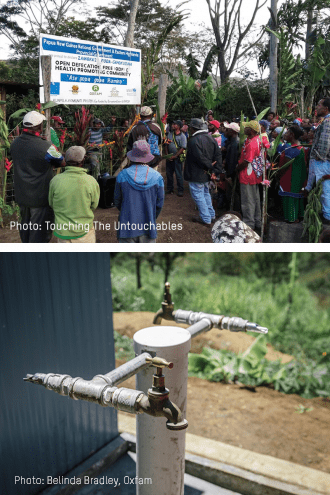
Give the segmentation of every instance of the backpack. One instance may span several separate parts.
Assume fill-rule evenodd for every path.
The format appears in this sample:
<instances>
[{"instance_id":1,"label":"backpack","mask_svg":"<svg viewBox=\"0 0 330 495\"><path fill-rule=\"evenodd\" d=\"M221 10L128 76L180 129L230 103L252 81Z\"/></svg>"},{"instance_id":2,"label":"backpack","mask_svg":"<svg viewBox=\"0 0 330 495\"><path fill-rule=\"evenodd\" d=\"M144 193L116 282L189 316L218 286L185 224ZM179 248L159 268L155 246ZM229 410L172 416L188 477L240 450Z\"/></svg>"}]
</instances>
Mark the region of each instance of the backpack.
<instances>
[{"instance_id":1,"label":"backpack","mask_svg":"<svg viewBox=\"0 0 330 495\"><path fill-rule=\"evenodd\" d=\"M149 132L148 134L147 141L150 147L150 151L152 155L156 156L160 156L160 151L158 143L158 136L152 132L152 131L149 127L146 122L141 121L147 128Z\"/></svg>"}]
</instances>

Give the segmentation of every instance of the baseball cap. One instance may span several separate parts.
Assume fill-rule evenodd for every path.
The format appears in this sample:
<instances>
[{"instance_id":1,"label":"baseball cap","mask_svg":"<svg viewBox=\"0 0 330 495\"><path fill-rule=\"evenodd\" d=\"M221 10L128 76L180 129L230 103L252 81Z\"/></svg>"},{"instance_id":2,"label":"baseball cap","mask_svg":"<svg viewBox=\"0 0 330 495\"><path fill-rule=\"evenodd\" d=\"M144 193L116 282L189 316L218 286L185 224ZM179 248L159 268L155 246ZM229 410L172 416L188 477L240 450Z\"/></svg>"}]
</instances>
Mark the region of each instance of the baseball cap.
<instances>
[{"instance_id":1,"label":"baseball cap","mask_svg":"<svg viewBox=\"0 0 330 495\"><path fill-rule=\"evenodd\" d=\"M46 117L42 114L36 111L33 111L26 113L23 119L23 126L26 127L32 127L40 125L42 122L46 120Z\"/></svg>"},{"instance_id":2,"label":"baseball cap","mask_svg":"<svg viewBox=\"0 0 330 495\"><path fill-rule=\"evenodd\" d=\"M230 123L224 122L224 127L232 130L237 133L240 132L240 126L236 123L234 122Z\"/></svg>"},{"instance_id":3,"label":"baseball cap","mask_svg":"<svg viewBox=\"0 0 330 495\"><path fill-rule=\"evenodd\" d=\"M213 120L209 122L209 124L214 126L215 127L217 128L215 129L219 129L220 125L220 122L216 120Z\"/></svg>"},{"instance_id":4,"label":"baseball cap","mask_svg":"<svg viewBox=\"0 0 330 495\"><path fill-rule=\"evenodd\" d=\"M85 148L84 148L80 146L72 146L66 151L65 156L65 161L68 162L73 162L80 163L84 159L86 152Z\"/></svg>"}]
</instances>

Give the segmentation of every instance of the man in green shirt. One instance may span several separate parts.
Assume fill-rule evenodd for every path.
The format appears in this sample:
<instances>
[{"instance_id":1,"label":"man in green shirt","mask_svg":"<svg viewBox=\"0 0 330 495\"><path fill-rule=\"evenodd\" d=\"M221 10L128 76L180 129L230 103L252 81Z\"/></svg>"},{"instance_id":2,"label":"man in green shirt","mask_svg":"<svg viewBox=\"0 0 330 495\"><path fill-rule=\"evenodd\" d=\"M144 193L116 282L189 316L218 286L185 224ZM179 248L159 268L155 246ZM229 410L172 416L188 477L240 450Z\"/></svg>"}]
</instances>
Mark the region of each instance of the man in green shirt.
<instances>
[{"instance_id":1,"label":"man in green shirt","mask_svg":"<svg viewBox=\"0 0 330 495\"><path fill-rule=\"evenodd\" d=\"M72 243L96 243L95 231L93 223L94 217L93 210L97 208L100 195L100 190L97 181L91 176L87 174L87 170L83 168L86 152L85 148L78 146L73 146L67 150L65 157L66 165L64 173L55 176L50 182L49 195L49 203L54 211L55 217L55 222L52 229L59 242Z\"/></svg>"},{"instance_id":2,"label":"man in green shirt","mask_svg":"<svg viewBox=\"0 0 330 495\"><path fill-rule=\"evenodd\" d=\"M55 123L53 123L53 127L50 128L51 132L51 142L58 148L60 148L60 140L56 130L60 131L63 129L62 126L65 122L62 120L60 116L54 116L49 120L51 120Z\"/></svg>"}]
</instances>

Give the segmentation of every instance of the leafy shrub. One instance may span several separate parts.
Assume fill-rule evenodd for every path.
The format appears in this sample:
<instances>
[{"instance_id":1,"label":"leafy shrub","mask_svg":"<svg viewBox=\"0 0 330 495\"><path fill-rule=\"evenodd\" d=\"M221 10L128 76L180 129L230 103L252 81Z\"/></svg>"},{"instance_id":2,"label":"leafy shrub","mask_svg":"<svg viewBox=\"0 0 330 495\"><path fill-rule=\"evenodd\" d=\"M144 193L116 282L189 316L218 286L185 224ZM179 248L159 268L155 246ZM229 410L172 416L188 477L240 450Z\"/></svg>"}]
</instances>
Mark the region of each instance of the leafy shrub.
<instances>
[{"instance_id":1,"label":"leafy shrub","mask_svg":"<svg viewBox=\"0 0 330 495\"><path fill-rule=\"evenodd\" d=\"M115 331L114 332L115 346L116 358L121 360L126 359L127 361L133 359L135 356L133 345L133 340L128 337L124 335L124 336Z\"/></svg>"},{"instance_id":2,"label":"leafy shrub","mask_svg":"<svg viewBox=\"0 0 330 495\"><path fill-rule=\"evenodd\" d=\"M283 393L300 395L306 398L310 398L318 396L330 396L330 379L329 374L330 366L318 365L312 360L305 362L294 360L284 365L279 361L268 361L265 357L267 350L265 337L260 335L244 354L238 355L226 350L203 349L201 354L189 354L189 375L217 382L227 382L231 380L250 386L270 386Z\"/></svg>"}]
</instances>

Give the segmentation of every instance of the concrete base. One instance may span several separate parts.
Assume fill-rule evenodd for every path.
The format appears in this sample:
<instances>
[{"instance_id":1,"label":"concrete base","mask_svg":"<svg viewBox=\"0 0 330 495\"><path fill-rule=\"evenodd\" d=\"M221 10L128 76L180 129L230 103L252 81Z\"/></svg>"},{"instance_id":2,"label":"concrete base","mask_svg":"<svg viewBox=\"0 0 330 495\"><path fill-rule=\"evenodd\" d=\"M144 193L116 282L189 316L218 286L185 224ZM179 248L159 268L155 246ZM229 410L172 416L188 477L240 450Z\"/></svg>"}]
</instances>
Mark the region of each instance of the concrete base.
<instances>
[{"instance_id":1,"label":"concrete base","mask_svg":"<svg viewBox=\"0 0 330 495\"><path fill-rule=\"evenodd\" d=\"M290 462L257 453L191 434L186 433L186 472L202 479L244 495L330 495L330 474L319 471ZM119 431L126 432L131 435L135 435L135 418L119 413L118 418ZM131 448L134 448L132 437L130 436Z\"/></svg>"},{"instance_id":2,"label":"concrete base","mask_svg":"<svg viewBox=\"0 0 330 495\"><path fill-rule=\"evenodd\" d=\"M184 495L330 495L330 474L312 469L290 462L260 454L195 435L186 433L186 453L185 457L186 471L184 483ZM114 492L119 495L136 495L136 472L135 457L130 453L136 451L135 424L136 420L135 416L129 416L118 413L119 431L125 431L121 435L90 458L60 479L61 483L52 486L42 492L43 495L109 495ZM84 484L85 477L89 480ZM188 475L195 477L190 479Z\"/></svg>"}]
</instances>

